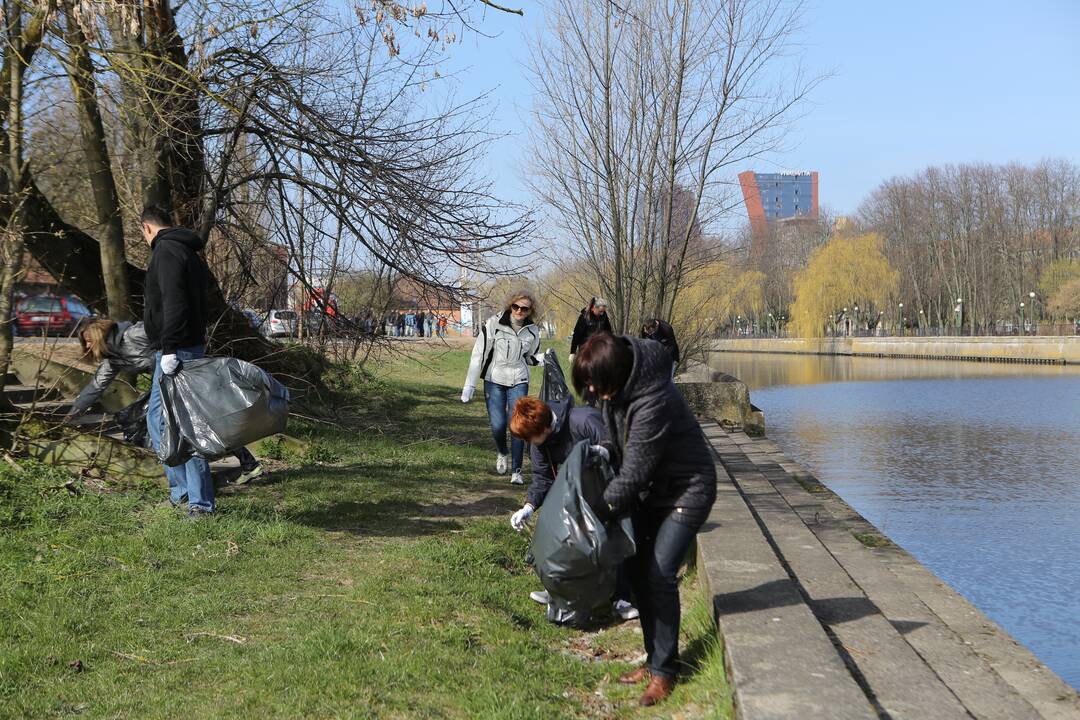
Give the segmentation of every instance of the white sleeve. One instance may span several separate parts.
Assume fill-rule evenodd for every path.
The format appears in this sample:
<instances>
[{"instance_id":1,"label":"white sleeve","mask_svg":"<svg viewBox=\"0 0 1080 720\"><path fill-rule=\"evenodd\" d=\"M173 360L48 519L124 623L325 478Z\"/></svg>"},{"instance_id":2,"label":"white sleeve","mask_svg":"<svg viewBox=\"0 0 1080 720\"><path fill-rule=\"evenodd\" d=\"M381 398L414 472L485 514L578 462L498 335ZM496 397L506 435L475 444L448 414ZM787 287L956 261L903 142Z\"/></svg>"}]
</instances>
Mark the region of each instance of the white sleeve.
<instances>
[{"instance_id":1,"label":"white sleeve","mask_svg":"<svg viewBox=\"0 0 1080 720\"><path fill-rule=\"evenodd\" d=\"M479 381L483 363L487 353L487 323L481 326L481 331L475 340L471 355L470 363L466 378L465 385L476 387Z\"/></svg>"}]
</instances>

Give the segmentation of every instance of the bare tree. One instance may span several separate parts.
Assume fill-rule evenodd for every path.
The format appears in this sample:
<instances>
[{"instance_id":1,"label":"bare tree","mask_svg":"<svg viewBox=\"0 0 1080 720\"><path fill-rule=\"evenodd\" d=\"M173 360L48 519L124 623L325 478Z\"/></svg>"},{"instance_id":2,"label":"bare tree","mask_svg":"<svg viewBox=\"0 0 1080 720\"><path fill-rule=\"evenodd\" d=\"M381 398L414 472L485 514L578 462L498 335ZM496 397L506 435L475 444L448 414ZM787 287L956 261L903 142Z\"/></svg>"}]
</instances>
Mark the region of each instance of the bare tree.
<instances>
[{"instance_id":1,"label":"bare tree","mask_svg":"<svg viewBox=\"0 0 1080 720\"><path fill-rule=\"evenodd\" d=\"M608 297L614 325L621 331L635 328L645 316L671 319L692 270L711 261L720 249L711 231L740 201L732 180L734 170L763 152L775 148L792 113L817 80L804 78L796 67L777 81L778 69L792 50L799 17L799 4L772 0L630 0L626 2L557 0L551 10L549 26L533 45L531 68L538 95L534 111L534 185L581 260L589 266L602 293Z\"/></svg>"},{"instance_id":2,"label":"bare tree","mask_svg":"<svg viewBox=\"0 0 1080 720\"><path fill-rule=\"evenodd\" d=\"M486 268L488 260L513 251L532 225L524 211L499 201L475 165L491 137L473 101L447 101L439 108L424 95L438 80L438 52L470 23L468 1L435 13L382 0L357 13L330 0L195 0L173 6L168 0L59 0L60 7L11 2L12 10L26 16L34 36L21 54L5 52L5 79L16 64L38 73L38 92L60 93L54 75L68 76L97 226L81 227L61 214L34 174L47 163L27 163L19 176L5 163L0 222L25 224L25 245L39 263L87 301L117 315L140 310L143 270L125 258L124 218L128 219L128 244L138 242L136 217L143 203L154 202L170 207L177 221L219 241L280 246L296 282L309 289L354 264L370 265L456 293L456 267ZM282 374L307 375L314 369L305 361L298 366L256 335L216 283L209 298L216 315L212 343ZM422 37L411 44L395 39L393 29L409 28ZM3 118L6 138L23 132L10 113ZM44 35L48 52L33 54Z\"/></svg>"}]
</instances>

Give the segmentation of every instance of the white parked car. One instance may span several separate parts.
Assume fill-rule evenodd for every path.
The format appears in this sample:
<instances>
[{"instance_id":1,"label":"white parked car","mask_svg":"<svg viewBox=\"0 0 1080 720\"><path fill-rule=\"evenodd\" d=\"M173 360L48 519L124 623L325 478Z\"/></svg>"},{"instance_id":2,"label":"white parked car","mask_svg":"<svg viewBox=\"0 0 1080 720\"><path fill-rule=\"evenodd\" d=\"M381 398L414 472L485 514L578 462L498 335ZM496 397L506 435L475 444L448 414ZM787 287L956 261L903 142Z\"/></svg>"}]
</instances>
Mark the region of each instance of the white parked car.
<instances>
[{"instance_id":1,"label":"white parked car","mask_svg":"<svg viewBox=\"0 0 1080 720\"><path fill-rule=\"evenodd\" d=\"M259 328L260 332L266 337L295 337L297 333L297 315L293 310L274 309L267 312Z\"/></svg>"}]
</instances>

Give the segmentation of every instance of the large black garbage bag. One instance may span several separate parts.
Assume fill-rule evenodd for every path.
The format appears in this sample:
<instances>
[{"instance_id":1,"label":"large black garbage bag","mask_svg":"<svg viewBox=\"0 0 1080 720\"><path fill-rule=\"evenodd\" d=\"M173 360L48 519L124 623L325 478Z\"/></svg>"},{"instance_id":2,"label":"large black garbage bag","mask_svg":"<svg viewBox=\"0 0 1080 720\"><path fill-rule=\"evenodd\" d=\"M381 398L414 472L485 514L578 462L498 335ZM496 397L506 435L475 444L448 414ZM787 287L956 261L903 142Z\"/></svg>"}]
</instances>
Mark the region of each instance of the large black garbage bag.
<instances>
[{"instance_id":1,"label":"large black garbage bag","mask_svg":"<svg viewBox=\"0 0 1080 720\"><path fill-rule=\"evenodd\" d=\"M572 404L573 399L569 389L563 372L560 366L554 349L549 348L544 355L544 366L542 383L538 398L545 403L560 403L568 399Z\"/></svg>"},{"instance_id":2,"label":"large black garbage bag","mask_svg":"<svg viewBox=\"0 0 1080 720\"><path fill-rule=\"evenodd\" d=\"M150 391L146 391L134 402L115 413L113 417L116 423L120 426L125 442L143 448L151 448L147 424L147 415Z\"/></svg>"},{"instance_id":3,"label":"large black garbage bag","mask_svg":"<svg viewBox=\"0 0 1080 720\"><path fill-rule=\"evenodd\" d=\"M593 507L603 508L603 492L612 477L612 472L606 461L590 455L588 441L581 441L574 448L562 466L541 508L533 536L531 548L535 568L543 585L550 595L549 616L587 618L592 611L610 604L615 587L617 567L636 551L629 517L604 523Z\"/></svg>"},{"instance_id":4,"label":"large black garbage bag","mask_svg":"<svg viewBox=\"0 0 1080 720\"><path fill-rule=\"evenodd\" d=\"M171 376L163 374L160 378L164 427L158 457L164 464L174 466L183 463L193 455L211 460L231 454L234 450L257 440L285 430L287 421L289 396L287 389L266 372L251 364L234 358L205 358L183 362L179 371Z\"/></svg>"}]
</instances>

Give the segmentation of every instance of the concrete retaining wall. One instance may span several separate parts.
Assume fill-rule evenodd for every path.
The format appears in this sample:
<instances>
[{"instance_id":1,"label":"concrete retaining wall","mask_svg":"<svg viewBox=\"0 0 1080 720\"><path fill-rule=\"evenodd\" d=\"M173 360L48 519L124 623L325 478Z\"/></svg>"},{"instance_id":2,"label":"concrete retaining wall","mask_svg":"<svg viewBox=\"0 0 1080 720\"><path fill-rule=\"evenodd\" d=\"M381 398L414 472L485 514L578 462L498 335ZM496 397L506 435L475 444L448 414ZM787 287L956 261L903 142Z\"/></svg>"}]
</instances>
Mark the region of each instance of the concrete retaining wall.
<instances>
[{"instance_id":1,"label":"concrete retaining wall","mask_svg":"<svg viewBox=\"0 0 1080 720\"><path fill-rule=\"evenodd\" d=\"M1061 364L1080 364L1080 336L1074 337L971 337L915 338L893 337L807 338L766 338L722 339L713 341L712 350L719 352L760 352L806 354L892 357L932 359L976 360L980 361Z\"/></svg>"}]
</instances>

